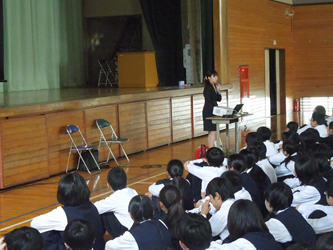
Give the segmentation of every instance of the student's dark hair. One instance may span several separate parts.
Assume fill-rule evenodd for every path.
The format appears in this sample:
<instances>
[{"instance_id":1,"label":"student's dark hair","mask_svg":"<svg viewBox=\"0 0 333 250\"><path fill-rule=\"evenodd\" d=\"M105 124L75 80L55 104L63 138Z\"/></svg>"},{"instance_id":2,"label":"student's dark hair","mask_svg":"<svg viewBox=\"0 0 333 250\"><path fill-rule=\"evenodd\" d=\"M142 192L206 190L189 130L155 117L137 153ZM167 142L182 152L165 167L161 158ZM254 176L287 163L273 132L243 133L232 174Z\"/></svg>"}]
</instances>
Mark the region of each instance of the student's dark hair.
<instances>
[{"instance_id":1,"label":"student's dark hair","mask_svg":"<svg viewBox=\"0 0 333 250\"><path fill-rule=\"evenodd\" d=\"M247 167L248 169L254 166L259 159L259 152L256 146L251 146L244 149L239 152L240 154L245 156L246 160Z\"/></svg>"},{"instance_id":2,"label":"student's dark hair","mask_svg":"<svg viewBox=\"0 0 333 250\"><path fill-rule=\"evenodd\" d=\"M180 160L174 159L170 161L169 161L167 165L167 171L171 177L173 179L171 183L177 187L178 187L182 194L183 185L182 184L182 177L184 169L183 163Z\"/></svg>"},{"instance_id":3,"label":"student's dark hair","mask_svg":"<svg viewBox=\"0 0 333 250\"><path fill-rule=\"evenodd\" d=\"M315 112L312 113L312 120L317 122L319 126L320 125L324 125L327 126L327 123L325 119L325 115L324 115L320 113L315 111Z\"/></svg>"},{"instance_id":4,"label":"student's dark hair","mask_svg":"<svg viewBox=\"0 0 333 250\"><path fill-rule=\"evenodd\" d=\"M292 131L289 131L282 133L281 137L283 142L285 142L287 140L291 140L298 144L300 141L300 139L299 134Z\"/></svg>"},{"instance_id":5,"label":"student's dark hair","mask_svg":"<svg viewBox=\"0 0 333 250\"><path fill-rule=\"evenodd\" d=\"M263 141L270 140L271 138L272 133L270 129L268 127L262 126L263 127L259 127L257 130L257 132L260 136L261 135Z\"/></svg>"},{"instance_id":6,"label":"student's dark hair","mask_svg":"<svg viewBox=\"0 0 333 250\"><path fill-rule=\"evenodd\" d=\"M206 158L210 166L213 166L218 167L222 166L224 159L224 153L220 148L214 147L212 147L208 149L206 153Z\"/></svg>"},{"instance_id":7,"label":"student's dark hair","mask_svg":"<svg viewBox=\"0 0 333 250\"><path fill-rule=\"evenodd\" d=\"M298 152L299 150L299 145L292 140L287 140L283 143L282 148L288 155L282 162L283 163L285 163L285 167L289 170L288 165L291 160L291 158L293 154Z\"/></svg>"},{"instance_id":8,"label":"student's dark hair","mask_svg":"<svg viewBox=\"0 0 333 250\"><path fill-rule=\"evenodd\" d=\"M42 236L37 229L25 226L20 228L15 229L8 233L4 235L4 241L7 245L7 249L10 250L32 250L30 249L38 250L42 250L44 247L44 241Z\"/></svg>"},{"instance_id":9,"label":"student's dark hair","mask_svg":"<svg viewBox=\"0 0 333 250\"><path fill-rule=\"evenodd\" d=\"M171 233L174 233L174 230L179 219L183 214L184 216L184 209L182 205L181 204L181 193L179 189L175 186L171 185L166 185L168 186L164 186L160 192L159 197L160 202L168 209L168 212L166 217L164 221L168 228Z\"/></svg>"},{"instance_id":10,"label":"student's dark hair","mask_svg":"<svg viewBox=\"0 0 333 250\"><path fill-rule=\"evenodd\" d=\"M327 157L325 153L315 153L312 157L316 162L319 169L319 172L322 173L329 171L331 169L330 162L330 158Z\"/></svg>"},{"instance_id":11,"label":"student's dark hair","mask_svg":"<svg viewBox=\"0 0 333 250\"><path fill-rule=\"evenodd\" d=\"M76 172L72 172L65 175L61 178L58 184L57 199L59 203L65 206L76 206L85 204L90 201L89 200L90 196L90 191L83 177Z\"/></svg>"},{"instance_id":12,"label":"student's dark hair","mask_svg":"<svg viewBox=\"0 0 333 250\"><path fill-rule=\"evenodd\" d=\"M247 167L246 160L245 156L240 154L233 154L228 157L228 168L230 169L232 168L239 173L241 173L245 171Z\"/></svg>"},{"instance_id":13,"label":"student's dark hair","mask_svg":"<svg viewBox=\"0 0 333 250\"><path fill-rule=\"evenodd\" d=\"M153 217L153 207L152 202L147 196L143 195L136 195L130 201L128 210L130 214L135 222L141 222L145 220L152 219Z\"/></svg>"},{"instance_id":14,"label":"student's dark hair","mask_svg":"<svg viewBox=\"0 0 333 250\"><path fill-rule=\"evenodd\" d=\"M204 81L202 82L206 85L209 85L210 87L210 82L208 78L209 77L216 76L218 75L217 71L213 70L208 70L204 76Z\"/></svg>"},{"instance_id":15,"label":"student's dark hair","mask_svg":"<svg viewBox=\"0 0 333 250\"><path fill-rule=\"evenodd\" d=\"M326 192L329 197L333 197L333 179L329 179L327 182L327 188Z\"/></svg>"},{"instance_id":16,"label":"student's dark hair","mask_svg":"<svg viewBox=\"0 0 333 250\"><path fill-rule=\"evenodd\" d=\"M301 149L302 153L306 154L310 147L317 142L318 142L319 138L320 138L319 133L316 129L312 128L308 128L308 129L301 133L299 137L300 137Z\"/></svg>"},{"instance_id":17,"label":"student's dark hair","mask_svg":"<svg viewBox=\"0 0 333 250\"><path fill-rule=\"evenodd\" d=\"M255 132L251 132L247 134L245 138L247 146L247 147L252 146L256 146L263 142L263 138L262 137L259 133Z\"/></svg>"},{"instance_id":18,"label":"student's dark hair","mask_svg":"<svg viewBox=\"0 0 333 250\"><path fill-rule=\"evenodd\" d=\"M333 131L333 121L328 124L330 130L331 128Z\"/></svg>"},{"instance_id":19,"label":"student's dark hair","mask_svg":"<svg viewBox=\"0 0 333 250\"><path fill-rule=\"evenodd\" d=\"M234 198L233 186L229 180L223 177L217 177L213 179L212 179L207 186L206 191L206 195L212 195L214 199L215 198L217 192L221 197L221 199L223 202L230 198Z\"/></svg>"},{"instance_id":20,"label":"student's dark hair","mask_svg":"<svg viewBox=\"0 0 333 250\"><path fill-rule=\"evenodd\" d=\"M90 224L90 223L82 219L74 219L68 223L65 229L63 234L65 243L73 250L91 250L93 246L95 238L95 230L94 226Z\"/></svg>"},{"instance_id":21,"label":"student's dark hair","mask_svg":"<svg viewBox=\"0 0 333 250\"><path fill-rule=\"evenodd\" d=\"M179 239L188 249L195 250L204 250L209 248L212 237L212 230L209 221L201 215L192 213L189 213L180 218L177 224L177 234Z\"/></svg>"},{"instance_id":22,"label":"student's dark hair","mask_svg":"<svg viewBox=\"0 0 333 250\"><path fill-rule=\"evenodd\" d=\"M324 116L326 115L326 111L325 107L321 105L317 105L314 110L316 112Z\"/></svg>"},{"instance_id":23,"label":"student's dark hair","mask_svg":"<svg viewBox=\"0 0 333 250\"><path fill-rule=\"evenodd\" d=\"M295 161L295 170L296 174L302 185L308 185L315 182L319 180L319 169L315 160L311 157L304 155Z\"/></svg>"},{"instance_id":24,"label":"student's dark hair","mask_svg":"<svg viewBox=\"0 0 333 250\"><path fill-rule=\"evenodd\" d=\"M289 131L295 132L296 133L298 129L298 123L293 121L289 122L287 125L287 129L288 127Z\"/></svg>"},{"instance_id":25,"label":"student's dark hair","mask_svg":"<svg viewBox=\"0 0 333 250\"><path fill-rule=\"evenodd\" d=\"M220 176L229 180L233 187L234 194L235 193L239 191L242 190L243 184L242 178L241 178L240 174L235 171L226 171Z\"/></svg>"},{"instance_id":26,"label":"student's dark hair","mask_svg":"<svg viewBox=\"0 0 333 250\"><path fill-rule=\"evenodd\" d=\"M112 167L108 173L107 178L109 184L114 191L120 190L126 188L127 184L127 176L125 172L122 167Z\"/></svg>"},{"instance_id":27,"label":"student's dark hair","mask_svg":"<svg viewBox=\"0 0 333 250\"><path fill-rule=\"evenodd\" d=\"M273 183L267 187L267 188L264 193L264 199L268 201L272 207L274 212L285 209L291 206L293 199L293 195L290 187L284 183L282 182L276 182L278 183Z\"/></svg>"},{"instance_id":28,"label":"student's dark hair","mask_svg":"<svg viewBox=\"0 0 333 250\"><path fill-rule=\"evenodd\" d=\"M268 158L266 156L267 149L264 143L262 143L256 146L257 150L258 148L259 160L261 160Z\"/></svg>"},{"instance_id":29,"label":"student's dark hair","mask_svg":"<svg viewBox=\"0 0 333 250\"><path fill-rule=\"evenodd\" d=\"M315 245L316 248L314 249L323 250L332 250L333 248L333 233L331 232L321 235L319 238L317 238Z\"/></svg>"},{"instance_id":30,"label":"student's dark hair","mask_svg":"<svg viewBox=\"0 0 333 250\"><path fill-rule=\"evenodd\" d=\"M258 208L256 204L249 200L240 199L234 202L229 211L228 218L228 225L229 235L231 240L235 240L240 238L247 233L254 232L268 232L268 229Z\"/></svg>"}]
</instances>

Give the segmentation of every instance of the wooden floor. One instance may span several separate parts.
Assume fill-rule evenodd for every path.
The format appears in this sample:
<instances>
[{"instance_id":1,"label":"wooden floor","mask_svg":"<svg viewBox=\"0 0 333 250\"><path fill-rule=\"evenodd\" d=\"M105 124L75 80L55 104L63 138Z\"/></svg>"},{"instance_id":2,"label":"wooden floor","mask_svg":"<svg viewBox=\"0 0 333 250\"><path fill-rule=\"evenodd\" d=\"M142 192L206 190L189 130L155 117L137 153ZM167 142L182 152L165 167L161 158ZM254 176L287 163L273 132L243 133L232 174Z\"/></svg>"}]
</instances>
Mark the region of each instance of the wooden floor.
<instances>
[{"instance_id":1,"label":"wooden floor","mask_svg":"<svg viewBox=\"0 0 333 250\"><path fill-rule=\"evenodd\" d=\"M22 186L0 191L0 235L22 226L29 226L32 218L50 211L59 205L56 198L57 184L62 175L58 175L47 179ZM203 136L195 139L185 141L136 154L130 156L130 164L124 167L128 178L128 186L137 190L138 194L144 194L147 190L149 185L160 179L165 178L166 174L166 165L170 159L178 159L183 162L193 159L195 150L202 144L207 144L207 136ZM266 126L271 128L273 134L272 140L279 139L281 135L285 130L286 123L292 120L297 120L297 114L291 114L287 116L279 116L260 121L253 123L249 126L246 124L240 124L240 136L241 146L244 146L244 138L247 132L256 130L259 126ZM107 197L110 193L106 186L108 169L103 169L101 173L97 175L90 175L84 172L80 172L86 180L91 192L91 201L93 202ZM231 140L229 140L233 149L235 140L233 131L230 132ZM221 139L225 144L225 132L221 132ZM110 167L117 166L112 160L109 165ZM244 131L246 125L247 130Z\"/></svg>"}]
</instances>

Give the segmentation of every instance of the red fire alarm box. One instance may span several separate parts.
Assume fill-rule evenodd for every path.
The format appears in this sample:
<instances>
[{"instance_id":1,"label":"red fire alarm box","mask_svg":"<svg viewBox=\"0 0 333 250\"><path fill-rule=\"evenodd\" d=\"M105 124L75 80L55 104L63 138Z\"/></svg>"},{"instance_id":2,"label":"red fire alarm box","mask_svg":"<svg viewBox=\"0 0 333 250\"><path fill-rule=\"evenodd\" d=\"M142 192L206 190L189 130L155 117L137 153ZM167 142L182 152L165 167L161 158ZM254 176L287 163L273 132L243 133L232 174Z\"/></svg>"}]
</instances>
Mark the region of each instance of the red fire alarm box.
<instances>
[{"instance_id":1,"label":"red fire alarm box","mask_svg":"<svg viewBox=\"0 0 333 250\"><path fill-rule=\"evenodd\" d=\"M249 98L249 66L239 66L240 85L241 100L243 98Z\"/></svg>"}]
</instances>

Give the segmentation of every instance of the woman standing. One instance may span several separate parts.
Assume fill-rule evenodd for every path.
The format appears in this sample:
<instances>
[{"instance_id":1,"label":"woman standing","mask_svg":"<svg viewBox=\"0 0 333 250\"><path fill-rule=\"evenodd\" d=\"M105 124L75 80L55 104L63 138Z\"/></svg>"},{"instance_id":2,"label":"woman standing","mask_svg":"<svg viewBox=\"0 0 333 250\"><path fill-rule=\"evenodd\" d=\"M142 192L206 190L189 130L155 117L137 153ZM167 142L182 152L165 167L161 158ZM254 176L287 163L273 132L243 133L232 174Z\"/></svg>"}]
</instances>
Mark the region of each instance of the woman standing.
<instances>
[{"instance_id":1,"label":"woman standing","mask_svg":"<svg viewBox=\"0 0 333 250\"><path fill-rule=\"evenodd\" d=\"M208 117L212 117L213 115L213 106L217 106L217 102L221 101L220 85L218 82L218 75L216 71L214 70L209 70L206 74L204 80L205 85L203 93L205 101L205 103L203 109L203 115L204 131L208 131L208 146L210 147L214 147L214 142L216 139L216 124L213 124L211 120L207 120L206 118Z\"/></svg>"}]
</instances>

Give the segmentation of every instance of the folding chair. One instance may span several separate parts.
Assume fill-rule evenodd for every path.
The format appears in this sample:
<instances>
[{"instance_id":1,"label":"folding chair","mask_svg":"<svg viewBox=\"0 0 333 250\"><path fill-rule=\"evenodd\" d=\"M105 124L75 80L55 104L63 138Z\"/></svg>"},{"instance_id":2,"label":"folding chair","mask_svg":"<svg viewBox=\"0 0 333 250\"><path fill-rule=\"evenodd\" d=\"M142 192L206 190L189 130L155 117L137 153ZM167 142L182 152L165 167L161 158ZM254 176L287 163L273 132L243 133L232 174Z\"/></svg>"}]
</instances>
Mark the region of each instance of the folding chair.
<instances>
[{"instance_id":1,"label":"folding chair","mask_svg":"<svg viewBox=\"0 0 333 250\"><path fill-rule=\"evenodd\" d=\"M92 152L90 151L99 147L96 145L88 145L79 128L77 125L67 125L66 129L68 134L71 139L71 143L69 151L68 164L67 162L66 174L68 171L69 163L72 151L77 151L79 158L76 171L77 169L78 171L80 161L82 161L88 173L91 174L91 173L85 161L82 156L82 151L89 151L91 156L95 163L99 171L97 173L101 172L99 165L94 157ZM77 145L72 135L73 134L77 132L79 132L79 133L81 137L82 141L81 145Z\"/></svg>"},{"instance_id":2,"label":"folding chair","mask_svg":"<svg viewBox=\"0 0 333 250\"><path fill-rule=\"evenodd\" d=\"M98 87L103 84L106 86L109 84L112 88L112 83L118 84L117 73L115 75L110 66L110 65L106 59L98 59L98 63L100 67L99 77L98 82ZM115 61L116 71L117 69L117 61ZM109 77L112 77L113 79L114 80L110 80ZM116 60L115 58L114 60Z\"/></svg>"},{"instance_id":3,"label":"folding chair","mask_svg":"<svg viewBox=\"0 0 333 250\"><path fill-rule=\"evenodd\" d=\"M109 151L107 160L104 162L103 163L103 164L108 162L110 158L110 156L111 154L113 158L118 166L120 165L116 159L111 149L111 144L114 143L118 143L127 160L128 161L124 164L128 164L130 162L128 157L122 145L123 142L126 142L130 140L126 138L118 138L113 128L109 122L103 119L98 119L97 121L96 119L96 124L100 132L100 138L98 148L99 150L102 142L103 140L107 146ZM105 127L110 127L111 131L111 137L110 139L106 139L104 134L102 130L102 128L107 128Z\"/></svg>"}]
</instances>

